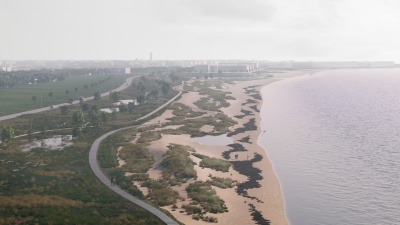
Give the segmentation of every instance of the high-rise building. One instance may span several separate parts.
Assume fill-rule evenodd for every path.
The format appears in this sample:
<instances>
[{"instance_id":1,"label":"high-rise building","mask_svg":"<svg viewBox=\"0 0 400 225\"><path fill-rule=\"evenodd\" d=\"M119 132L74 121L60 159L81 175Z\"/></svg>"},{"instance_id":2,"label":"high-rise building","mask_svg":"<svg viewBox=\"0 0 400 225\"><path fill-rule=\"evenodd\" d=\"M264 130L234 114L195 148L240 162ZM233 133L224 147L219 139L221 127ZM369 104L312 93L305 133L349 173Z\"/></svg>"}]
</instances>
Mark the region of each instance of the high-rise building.
<instances>
[{"instance_id":1,"label":"high-rise building","mask_svg":"<svg viewBox=\"0 0 400 225\"><path fill-rule=\"evenodd\" d=\"M150 52L150 61L152 61L153 57L152 52Z\"/></svg>"}]
</instances>

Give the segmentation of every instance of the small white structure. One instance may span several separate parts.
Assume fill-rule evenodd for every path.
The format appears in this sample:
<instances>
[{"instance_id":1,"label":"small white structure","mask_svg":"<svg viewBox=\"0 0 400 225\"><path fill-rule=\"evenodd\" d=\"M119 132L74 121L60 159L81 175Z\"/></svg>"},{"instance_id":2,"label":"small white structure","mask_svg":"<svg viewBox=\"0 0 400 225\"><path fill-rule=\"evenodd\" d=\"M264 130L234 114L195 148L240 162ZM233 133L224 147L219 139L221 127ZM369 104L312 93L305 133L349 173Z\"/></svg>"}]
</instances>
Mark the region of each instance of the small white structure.
<instances>
[{"instance_id":1,"label":"small white structure","mask_svg":"<svg viewBox=\"0 0 400 225\"><path fill-rule=\"evenodd\" d=\"M135 100L132 99L128 100L120 100L117 102L113 104L116 106L123 104L128 105L129 103L133 103L135 105L139 105L139 104L135 98Z\"/></svg>"},{"instance_id":2,"label":"small white structure","mask_svg":"<svg viewBox=\"0 0 400 225\"><path fill-rule=\"evenodd\" d=\"M119 108L104 108L99 110L106 113L112 113L113 111L118 112L119 112Z\"/></svg>"}]
</instances>

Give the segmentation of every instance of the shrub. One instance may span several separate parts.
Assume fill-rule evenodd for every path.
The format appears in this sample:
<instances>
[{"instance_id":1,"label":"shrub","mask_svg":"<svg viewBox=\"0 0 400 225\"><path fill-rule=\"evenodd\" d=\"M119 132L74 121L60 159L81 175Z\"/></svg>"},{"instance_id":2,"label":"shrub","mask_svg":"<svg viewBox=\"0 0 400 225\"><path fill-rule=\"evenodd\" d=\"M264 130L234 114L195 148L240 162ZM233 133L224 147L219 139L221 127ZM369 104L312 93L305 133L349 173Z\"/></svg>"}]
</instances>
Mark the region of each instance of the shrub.
<instances>
[{"instance_id":1,"label":"shrub","mask_svg":"<svg viewBox=\"0 0 400 225\"><path fill-rule=\"evenodd\" d=\"M227 188L232 188L233 186L233 182L234 182L231 178L227 178L211 177L212 180L208 180L207 183L212 184L210 185L216 186L220 188L226 189Z\"/></svg>"},{"instance_id":2,"label":"shrub","mask_svg":"<svg viewBox=\"0 0 400 225\"><path fill-rule=\"evenodd\" d=\"M217 196L215 190L211 188L211 185L207 183L201 181L197 181L188 185L187 189L186 190L188 194L193 200L197 201L206 212L217 213L221 213L225 212L226 206L224 205L224 201Z\"/></svg>"},{"instance_id":3,"label":"shrub","mask_svg":"<svg viewBox=\"0 0 400 225\"><path fill-rule=\"evenodd\" d=\"M140 138L136 141L139 143L145 143L150 142L161 139L162 137L160 133L158 132L150 131L146 131L148 132L141 133Z\"/></svg>"},{"instance_id":4,"label":"shrub","mask_svg":"<svg viewBox=\"0 0 400 225\"><path fill-rule=\"evenodd\" d=\"M231 163L228 161L220 159L214 158L212 158L205 156L200 163L200 166L203 167L210 168L218 171L227 172L229 171L229 167L231 166Z\"/></svg>"},{"instance_id":5,"label":"shrub","mask_svg":"<svg viewBox=\"0 0 400 225\"><path fill-rule=\"evenodd\" d=\"M179 196L178 192L175 191L169 188L167 183L163 180L149 180L142 183L142 187L147 187L149 190L148 197L154 201L154 202L160 206L164 206L168 205L175 204L177 199Z\"/></svg>"},{"instance_id":6,"label":"shrub","mask_svg":"<svg viewBox=\"0 0 400 225\"><path fill-rule=\"evenodd\" d=\"M120 151L119 155L122 159L126 161L126 164L122 167L125 172L145 173L150 169L154 162L154 159L147 149L145 144L127 144L127 145L123 147Z\"/></svg>"},{"instance_id":7,"label":"shrub","mask_svg":"<svg viewBox=\"0 0 400 225\"><path fill-rule=\"evenodd\" d=\"M176 145L177 144L172 144L168 146L169 150L166 152L166 156L162 162L164 169L163 174L163 178L167 180L176 179L180 181L184 181L184 179L196 178L197 174L193 166L195 163L190 159L189 154L187 150L190 149L188 146Z\"/></svg>"}]
</instances>

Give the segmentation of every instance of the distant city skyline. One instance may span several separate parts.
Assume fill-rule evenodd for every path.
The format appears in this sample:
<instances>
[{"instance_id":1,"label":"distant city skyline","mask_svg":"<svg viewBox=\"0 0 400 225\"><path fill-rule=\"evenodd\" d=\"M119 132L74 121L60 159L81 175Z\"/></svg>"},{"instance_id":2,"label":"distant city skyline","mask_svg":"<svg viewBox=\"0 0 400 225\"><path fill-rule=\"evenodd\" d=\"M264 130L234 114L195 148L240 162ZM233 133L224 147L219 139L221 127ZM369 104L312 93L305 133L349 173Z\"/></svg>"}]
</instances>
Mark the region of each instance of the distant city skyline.
<instances>
[{"instance_id":1,"label":"distant city skyline","mask_svg":"<svg viewBox=\"0 0 400 225\"><path fill-rule=\"evenodd\" d=\"M212 59L216 60L229 59L257 60L338 61L391 61L400 62L400 47L397 43L400 38L400 33L396 28L400 21L400 2L393 0L301 0L250 0L246 1L230 0L173 0L167 1L157 0L139 1L117 0L113 1L41 0L0 0L0 60L132 60L136 59L169 60L203 60Z\"/></svg>"}]
</instances>

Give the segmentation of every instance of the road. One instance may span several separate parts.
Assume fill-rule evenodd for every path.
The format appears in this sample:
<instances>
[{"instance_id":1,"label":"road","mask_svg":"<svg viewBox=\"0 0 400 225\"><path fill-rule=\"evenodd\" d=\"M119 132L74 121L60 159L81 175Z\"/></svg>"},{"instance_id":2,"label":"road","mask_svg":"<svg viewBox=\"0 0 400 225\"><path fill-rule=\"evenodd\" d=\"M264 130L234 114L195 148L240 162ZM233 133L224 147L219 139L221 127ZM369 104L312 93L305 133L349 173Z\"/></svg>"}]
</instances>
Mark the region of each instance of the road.
<instances>
[{"instance_id":1,"label":"road","mask_svg":"<svg viewBox=\"0 0 400 225\"><path fill-rule=\"evenodd\" d=\"M18 113L8 115L0 117L0 121L2 121L18 117L22 115L31 114L33 114L43 112L50 110L55 110L53 109L58 108L65 105L70 105L70 103L63 103L55 105L54 106L53 104L54 108L48 107L44 107L36 109ZM125 83L113 90L112 91L119 92L125 89L131 85L133 79L139 77L140 77L140 75L138 76L131 77L126 79ZM101 94L101 97L108 96L110 92L110 91L108 91ZM88 100L93 100L94 98L94 96L92 96L84 99ZM73 104L78 104L80 100L76 100L71 103Z\"/></svg>"},{"instance_id":2,"label":"road","mask_svg":"<svg viewBox=\"0 0 400 225\"><path fill-rule=\"evenodd\" d=\"M147 210L151 213L159 218L168 225L178 225L178 223L173 220L165 214L156 208L134 197L117 186L115 185L111 185L111 181L107 178L100 168L97 161L97 154L100 143L106 138L111 135L119 131L136 127L141 126L148 126L157 124L159 123L152 123L126 127L111 131L103 135L94 141L91 147L89 154L89 163L91 168L94 173L100 180L103 183L109 188L118 194L126 199ZM68 103L61 103L63 104L54 105L54 108L46 107L41 108L23 112L0 117L0 121L11 119L22 115L39 113L50 110L66 105L71 105ZM182 93L180 90L179 93L167 102L161 106L151 112L140 118L135 121L137 121L145 119L162 109L178 98ZM119 92L125 89L131 85L133 79L140 76L126 78L126 82L119 87L111 91ZM108 92L102 93L100 97L108 96L110 92L109 90ZM71 104L78 104L80 100L76 100ZM94 96L86 98L86 100L92 100ZM179 85L173 88L176 90ZM185 85L183 81L181 85Z\"/></svg>"},{"instance_id":3,"label":"road","mask_svg":"<svg viewBox=\"0 0 400 225\"><path fill-rule=\"evenodd\" d=\"M126 127L111 131L103 135L94 141L91 147L89 154L89 163L91 168L94 173L100 180L104 184L109 188L118 194L126 199L147 210L151 213L156 216L168 225L178 225L178 223L173 220L165 214L159 210L148 204L134 197L117 186L115 185L111 185L111 182L109 178L107 178L100 168L97 161L97 154L100 143L106 138L111 135L117 132L128 129L141 126L149 126L154 125L159 123L153 123L151 124L146 124ZM136 120L137 121L144 119L152 115L160 110L165 107L180 96L183 93L180 90L179 93L167 102L158 108L144 116ZM176 87L173 88L176 89Z\"/></svg>"}]
</instances>

